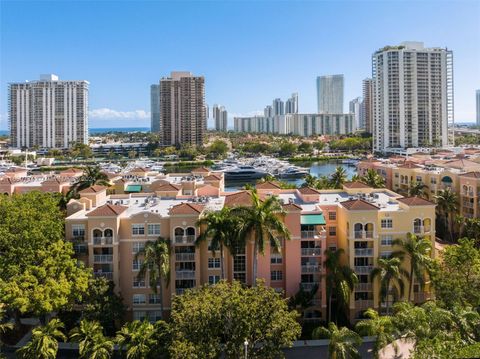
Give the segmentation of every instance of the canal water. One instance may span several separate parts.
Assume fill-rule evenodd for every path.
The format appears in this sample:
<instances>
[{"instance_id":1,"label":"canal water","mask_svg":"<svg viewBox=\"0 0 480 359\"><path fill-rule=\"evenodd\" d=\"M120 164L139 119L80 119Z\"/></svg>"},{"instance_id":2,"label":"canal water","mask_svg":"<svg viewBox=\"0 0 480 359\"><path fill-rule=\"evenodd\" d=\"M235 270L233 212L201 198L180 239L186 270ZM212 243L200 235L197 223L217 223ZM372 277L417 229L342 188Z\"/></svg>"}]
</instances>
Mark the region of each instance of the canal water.
<instances>
[{"instance_id":1,"label":"canal water","mask_svg":"<svg viewBox=\"0 0 480 359\"><path fill-rule=\"evenodd\" d=\"M347 178L349 179L356 174L356 166L349 166L341 163L341 161L322 161L320 162L315 162L295 163L295 165L309 169L310 174L318 177L323 176L328 176L333 173L338 166L343 167L346 171ZM257 182L254 180L250 182L242 181L241 182L235 181L226 181L225 186L225 191L236 191L240 189L247 184L254 184ZM285 182L291 183L297 186L301 186L305 179L299 178L301 179L284 179Z\"/></svg>"}]
</instances>

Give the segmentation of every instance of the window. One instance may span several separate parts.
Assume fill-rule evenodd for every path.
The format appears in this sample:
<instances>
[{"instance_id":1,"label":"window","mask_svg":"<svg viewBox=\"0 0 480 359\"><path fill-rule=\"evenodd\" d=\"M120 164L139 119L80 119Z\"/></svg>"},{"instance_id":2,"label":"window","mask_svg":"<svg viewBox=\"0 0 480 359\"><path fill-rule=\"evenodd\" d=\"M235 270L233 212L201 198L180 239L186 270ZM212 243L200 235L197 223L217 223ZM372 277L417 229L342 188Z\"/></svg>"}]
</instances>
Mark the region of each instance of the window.
<instances>
[{"instance_id":1,"label":"window","mask_svg":"<svg viewBox=\"0 0 480 359\"><path fill-rule=\"evenodd\" d=\"M416 176L416 182L421 183L422 183L422 177L420 176Z\"/></svg>"},{"instance_id":2,"label":"window","mask_svg":"<svg viewBox=\"0 0 480 359\"><path fill-rule=\"evenodd\" d=\"M134 294L133 297L133 304L145 304L146 302L146 296L143 294Z\"/></svg>"},{"instance_id":3,"label":"window","mask_svg":"<svg viewBox=\"0 0 480 359\"><path fill-rule=\"evenodd\" d=\"M329 226L331 227L328 227L330 237L331 236L336 236L337 234L336 227L334 226Z\"/></svg>"},{"instance_id":4,"label":"window","mask_svg":"<svg viewBox=\"0 0 480 359\"><path fill-rule=\"evenodd\" d=\"M162 311L148 311L147 313L148 321L152 323L154 323L162 319L161 312Z\"/></svg>"},{"instance_id":5,"label":"window","mask_svg":"<svg viewBox=\"0 0 480 359\"><path fill-rule=\"evenodd\" d=\"M145 233L145 229L143 224L132 224L132 235L144 235Z\"/></svg>"},{"instance_id":6,"label":"window","mask_svg":"<svg viewBox=\"0 0 480 359\"><path fill-rule=\"evenodd\" d=\"M279 270L273 270L275 271L271 271L271 280L274 281L278 281L283 280L283 272Z\"/></svg>"},{"instance_id":7,"label":"window","mask_svg":"<svg viewBox=\"0 0 480 359\"><path fill-rule=\"evenodd\" d=\"M386 246L392 245L393 241L393 237L390 235L383 235L385 236L381 236L381 245Z\"/></svg>"},{"instance_id":8,"label":"window","mask_svg":"<svg viewBox=\"0 0 480 359\"><path fill-rule=\"evenodd\" d=\"M160 302L160 296L159 294L155 294L151 293L150 295L149 293L149 304L159 304Z\"/></svg>"},{"instance_id":9,"label":"window","mask_svg":"<svg viewBox=\"0 0 480 359\"><path fill-rule=\"evenodd\" d=\"M283 259L281 255L277 254L272 254L271 257L271 264L282 264Z\"/></svg>"},{"instance_id":10,"label":"window","mask_svg":"<svg viewBox=\"0 0 480 359\"><path fill-rule=\"evenodd\" d=\"M160 235L160 224L148 224L148 234L149 236Z\"/></svg>"},{"instance_id":11,"label":"window","mask_svg":"<svg viewBox=\"0 0 480 359\"><path fill-rule=\"evenodd\" d=\"M134 320L143 321L145 320L147 316L146 315L146 311L133 311L133 318Z\"/></svg>"},{"instance_id":12,"label":"window","mask_svg":"<svg viewBox=\"0 0 480 359\"><path fill-rule=\"evenodd\" d=\"M132 248L132 253L135 254L136 254L143 250L145 246L145 243L143 242L134 242Z\"/></svg>"},{"instance_id":13,"label":"window","mask_svg":"<svg viewBox=\"0 0 480 359\"><path fill-rule=\"evenodd\" d=\"M209 284L215 284L219 282L220 280L220 276L218 275L210 275L208 278Z\"/></svg>"},{"instance_id":14,"label":"window","mask_svg":"<svg viewBox=\"0 0 480 359\"><path fill-rule=\"evenodd\" d=\"M328 213L329 219L330 220L335 221L336 219L336 212L330 212Z\"/></svg>"},{"instance_id":15,"label":"window","mask_svg":"<svg viewBox=\"0 0 480 359\"><path fill-rule=\"evenodd\" d=\"M136 288L145 288L145 279L140 279L135 277L133 280L133 287Z\"/></svg>"},{"instance_id":16,"label":"window","mask_svg":"<svg viewBox=\"0 0 480 359\"><path fill-rule=\"evenodd\" d=\"M385 259L390 257L392 253L392 251L382 251L380 255L380 257Z\"/></svg>"},{"instance_id":17,"label":"window","mask_svg":"<svg viewBox=\"0 0 480 359\"><path fill-rule=\"evenodd\" d=\"M431 178L430 181L431 184L436 184L436 178Z\"/></svg>"},{"instance_id":18,"label":"window","mask_svg":"<svg viewBox=\"0 0 480 359\"><path fill-rule=\"evenodd\" d=\"M382 219L381 222L381 228L384 228L389 229L393 228L393 224L392 219Z\"/></svg>"},{"instance_id":19,"label":"window","mask_svg":"<svg viewBox=\"0 0 480 359\"><path fill-rule=\"evenodd\" d=\"M220 268L220 258L208 258L208 267L209 269Z\"/></svg>"},{"instance_id":20,"label":"window","mask_svg":"<svg viewBox=\"0 0 480 359\"><path fill-rule=\"evenodd\" d=\"M85 233L85 226L82 224L73 224L72 227L72 236L75 237L84 237Z\"/></svg>"},{"instance_id":21,"label":"window","mask_svg":"<svg viewBox=\"0 0 480 359\"><path fill-rule=\"evenodd\" d=\"M135 259L132 262L132 270L135 271L139 271L143 263L143 260Z\"/></svg>"}]
</instances>

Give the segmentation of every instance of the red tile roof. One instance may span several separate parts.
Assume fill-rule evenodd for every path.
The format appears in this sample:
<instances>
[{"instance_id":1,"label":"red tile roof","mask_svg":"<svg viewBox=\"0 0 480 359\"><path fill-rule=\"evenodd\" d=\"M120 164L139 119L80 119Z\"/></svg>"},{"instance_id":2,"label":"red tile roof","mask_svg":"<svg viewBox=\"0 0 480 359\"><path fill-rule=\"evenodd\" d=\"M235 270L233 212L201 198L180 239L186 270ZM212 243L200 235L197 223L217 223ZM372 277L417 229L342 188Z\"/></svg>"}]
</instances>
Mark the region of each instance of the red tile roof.
<instances>
[{"instance_id":1,"label":"red tile roof","mask_svg":"<svg viewBox=\"0 0 480 359\"><path fill-rule=\"evenodd\" d=\"M436 204L432 202L420 197L416 196L414 197L409 197L399 198L398 201L403 203L409 206L425 206L430 205L428 206L433 206Z\"/></svg>"},{"instance_id":2,"label":"red tile roof","mask_svg":"<svg viewBox=\"0 0 480 359\"><path fill-rule=\"evenodd\" d=\"M98 185L94 185L78 192L83 194L86 193L97 193L107 189L107 187Z\"/></svg>"},{"instance_id":3,"label":"red tile roof","mask_svg":"<svg viewBox=\"0 0 480 359\"><path fill-rule=\"evenodd\" d=\"M418 165L411 161L406 161L403 165L397 166L400 168L407 168L411 169L416 168L420 168L422 167Z\"/></svg>"},{"instance_id":4,"label":"red tile roof","mask_svg":"<svg viewBox=\"0 0 480 359\"><path fill-rule=\"evenodd\" d=\"M183 187L181 186L169 183L166 183L157 188L156 191L165 192L178 191Z\"/></svg>"},{"instance_id":5,"label":"red tile roof","mask_svg":"<svg viewBox=\"0 0 480 359\"><path fill-rule=\"evenodd\" d=\"M97 208L86 215L88 217L106 217L117 216L124 212L129 207L118 205L106 204Z\"/></svg>"},{"instance_id":6,"label":"red tile roof","mask_svg":"<svg viewBox=\"0 0 480 359\"><path fill-rule=\"evenodd\" d=\"M380 209L376 206L364 200L360 199L355 199L357 200L350 200L342 202L341 203L342 206L349 210L376 210Z\"/></svg>"},{"instance_id":7,"label":"red tile roof","mask_svg":"<svg viewBox=\"0 0 480 359\"><path fill-rule=\"evenodd\" d=\"M200 168L196 168L191 171L193 173L209 173L211 170L209 168L203 167L198 167Z\"/></svg>"},{"instance_id":8,"label":"red tile roof","mask_svg":"<svg viewBox=\"0 0 480 359\"><path fill-rule=\"evenodd\" d=\"M361 188L372 188L366 184L359 181L354 181L352 182L347 182L342 185L346 188L352 189Z\"/></svg>"},{"instance_id":9,"label":"red tile roof","mask_svg":"<svg viewBox=\"0 0 480 359\"><path fill-rule=\"evenodd\" d=\"M221 175L212 173L213 174L207 175L209 176L204 177L204 180L221 180Z\"/></svg>"},{"instance_id":10,"label":"red tile roof","mask_svg":"<svg viewBox=\"0 0 480 359\"><path fill-rule=\"evenodd\" d=\"M256 184L256 188L259 189L281 189L281 187L276 183L271 181L267 181L265 182L264 182Z\"/></svg>"},{"instance_id":11,"label":"red tile roof","mask_svg":"<svg viewBox=\"0 0 480 359\"><path fill-rule=\"evenodd\" d=\"M309 187L302 187L298 189L298 191L299 193L307 195L312 195L319 194L321 193L317 190L313 188Z\"/></svg>"},{"instance_id":12,"label":"red tile roof","mask_svg":"<svg viewBox=\"0 0 480 359\"><path fill-rule=\"evenodd\" d=\"M245 205L247 206L252 204L252 202L251 195L249 191L243 190L245 191L242 191L226 195L224 205L229 207L234 206Z\"/></svg>"},{"instance_id":13,"label":"red tile roof","mask_svg":"<svg viewBox=\"0 0 480 359\"><path fill-rule=\"evenodd\" d=\"M140 167L136 167L138 168L135 168L129 171L129 173L143 172L146 173L149 171L147 169Z\"/></svg>"},{"instance_id":14,"label":"red tile roof","mask_svg":"<svg viewBox=\"0 0 480 359\"><path fill-rule=\"evenodd\" d=\"M301 211L302 209L303 208L293 203L283 204L282 206L285 210L290 212L295 211Z\"/></svg>"},{"instance_id":15,"label":"red tile roof","mask_svg":"<svg viewBox=\"0 0 480 359\"><path fill-rule=\"evenodd\" d=\"M464 174L458 175L461 177L476 178L480 178L480 172L476 171L474 172L469 172Z\"/></svg>"},{"instance_id":16,"label":"red tile roof","mask_svg":"<svg viewBox=\"0 0 480 359\"><path fill-rule=\"evenodd\" d=\"M169 210L171 215L182 214L199 214L203 211L204 207L203 205L192 203L187 203L182 203L173 207Z\"/></svg>"}]
</instances>

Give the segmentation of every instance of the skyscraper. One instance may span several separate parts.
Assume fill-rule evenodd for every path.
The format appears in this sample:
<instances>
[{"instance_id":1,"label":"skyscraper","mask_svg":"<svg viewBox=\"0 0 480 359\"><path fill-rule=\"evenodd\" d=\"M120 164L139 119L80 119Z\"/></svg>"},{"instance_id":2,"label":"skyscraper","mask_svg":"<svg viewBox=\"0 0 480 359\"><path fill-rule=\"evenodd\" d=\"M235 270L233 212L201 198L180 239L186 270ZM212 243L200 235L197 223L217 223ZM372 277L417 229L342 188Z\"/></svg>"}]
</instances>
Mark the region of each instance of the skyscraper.
<instances>
[{"instance_id":1,"label":"skyscraper","mask_svg":"<svg viewBox=\"0 0 480 359\"><path fill-rule=\"evenodd\" d=\"M277 98L273 100L272 105L273 112L273 116L282 115L284 115L285 114L284 109L284 102L279 98Z\"/></svg>"},{"instance_id":2,"label":"skyscraper","mask_svg":"<svg viewBox=\"0 0 480 359\"><path fill-rule=\"evenodd\" d=\"M225 108L226 107L222 106L215 105L214 108L214 116L213 114L215 121L215 130L221 132L225 132L227 131L228 119L228 113Z\"/></svg>"},{"instance_id":3,"label":"skyscraper","mask_svg":"<svg viewBox=\"0 0 480 359\"><path fill-rule=\"evenodd\" d=\"M449 135L449 127L453 129L453 56L452 51L440 48L425 48L422 42L405 42L397 46L387 46L375 52L372 56L373 86L373 142L375 151L385 152L392 148L405 148L427 146L441 147L453 143L453 130Z\"/></svg>"},{"instance_id":4,"label":"skyscraper","mask_svg":"<svg viewBox=\"0 0 480 359\"><path fill-rule=\"evenodd\" d=\"M18 148L25 147L30 148L36 146L43 148L69 148L74 142L88 144L88 94L89 82L82 80L60 81L56 75L51 74L47 75L41 75L39 80L22 83L9 83L9 117L11 141L12 146Z\"/></svg>"},{"instance_id":5,"label":"skyscraper","mask_svg":"<svg viewBox=\"0 0 480 359\"><path fill-rule=\"evenodd\" d=\"M156 133L160 132L160 94L159 89L160 91L160 86L157 84L153 84L150 89L151 99L151 132L156 132Z\"/></svg>"},{"instance_id":6,"label":"skyscraper","mask_svg":"<svg viewBox=\"0 0 480 359\"><path fill-rule=\"evenodd\" d=\"M205 98L204 77L200 76L194 76L189 72L172 72L170 76L160 79L160 127L162 138L162 145L167 146L188 144L197 146L202 145L206 129L206 117Z\"/></svg>"},{"instance_id":7,"label":"skyscraper","mask_svg":"<svg viewBox=\"0 0 480 359\"><path fill-rule=\"evenodd\" d=\"M478 90L476 90L476 122L477 126L480 126L480 89Z\"/></svg>"},{"instance_id":8,"label":"skyscraper","mask_svg":"<svg viewBox=\"0 0 480 359\"><path fill-rule=\"evenodd\" d=\"M264 117L268 118L273 117L273 110L272 106L268 105L264 108Z\"/></svg>"},{"instance_id":9,"label":"skyscraper","mask_svg":"<svg viewBox=\"0 0 480 359\"><path fill-rule=\"evenodd\" d=\"M353 114L354 114L354 119L356 128L359 129L365 129L363 114L362 107L363 101L361 97L358 97L349 102L349 112Z\"/></svg>"},{"instance_id":10,"label":"skyscraper","mask_svg":"<svg viewBox=\"0 0 480 359\"><path fill-rule=\"evenodd\" d=\"M372 134L373 128L373 81L370 77L363 80L362 88L363 88L362 114L364 122L365 127L365 131Z\"/></svg>"},{"instance_id":11,"label":"skyscraper","mask_svg":"<svg viewBox=\"0 0 480 359\"><path fill-rule=\"evenodd\" d=\"M344 77L342 73L338 75L334 75L322 76L317 77L317 93L318 113L322 113L339 114L343 113L344 89Z\"/></svg>"},{"instance_id":12,"label":"skyscraper","mask_svg":"<svg viewBox=\"0 0 480 359\"><path fill-rule=\"evenodd\" d=\"M286 101L285 106L285 114L293 114L298 113L298 93L293 93L291 97Z\"/></svg>"}]
</instances>

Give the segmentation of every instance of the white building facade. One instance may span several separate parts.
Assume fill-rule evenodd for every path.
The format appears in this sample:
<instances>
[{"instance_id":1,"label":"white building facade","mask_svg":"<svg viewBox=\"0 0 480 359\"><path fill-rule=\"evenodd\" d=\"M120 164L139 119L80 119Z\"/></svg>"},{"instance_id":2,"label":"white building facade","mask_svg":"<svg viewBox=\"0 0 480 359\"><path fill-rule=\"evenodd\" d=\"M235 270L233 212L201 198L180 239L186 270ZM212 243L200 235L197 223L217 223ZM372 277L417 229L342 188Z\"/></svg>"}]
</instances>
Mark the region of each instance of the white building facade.
<instances>
[{"instance_id":1,"label":"white building facade","mask_svg":"<svg viewBox=\"0 0 480 359\"><path fill-rule=\"evenodd\" d=\"M337 75L331 75L321 76L317 77L317 93L318 109L318 113L323 114L323 113L338 114L343 113L344 91L344 77L342 73Z\"/></svg>"},{"instance_id":2,"label":"white building facade","mask_svg":"<svg viewBox=\"0 0 480 359\"><path fill-rule=\"evenodd\" d=\"M349 102L349 113L355 114L354 115L354 119L355 123L357 129L361 129L364 130L365 128L364 114L362 110L363 102L362 97L358 97Z\"/></svg>"},{"instance_id":3,"label":"white building facade","mask_svg":"<svg viewBox=\"0 0 480 359\"><path fill-rule=\"evenodd\" d=\"M375 52L372 57L373 93L373 146L375 151L382 152L387 152L393 149L417 147L445 147L453 143L453 56L452 51L440 48L425 48L422 42L405 42L397 46L387 46Z\"/></svg>"},{"instance_id":4,"label":"white building facade","mask_svg":"<svg viewBox=\"0 0 480 359\"><path fill-rule=\"evenodd\" d=\"M34 147L45 148L69 148L74 143L88 144L88 98L89 82L82 80L60 81L56 75L51 74L47 75L41 75L39 80L22 83L9 83L9 123L12 148L30 148Z\"/></svg>"}]
</instances>

